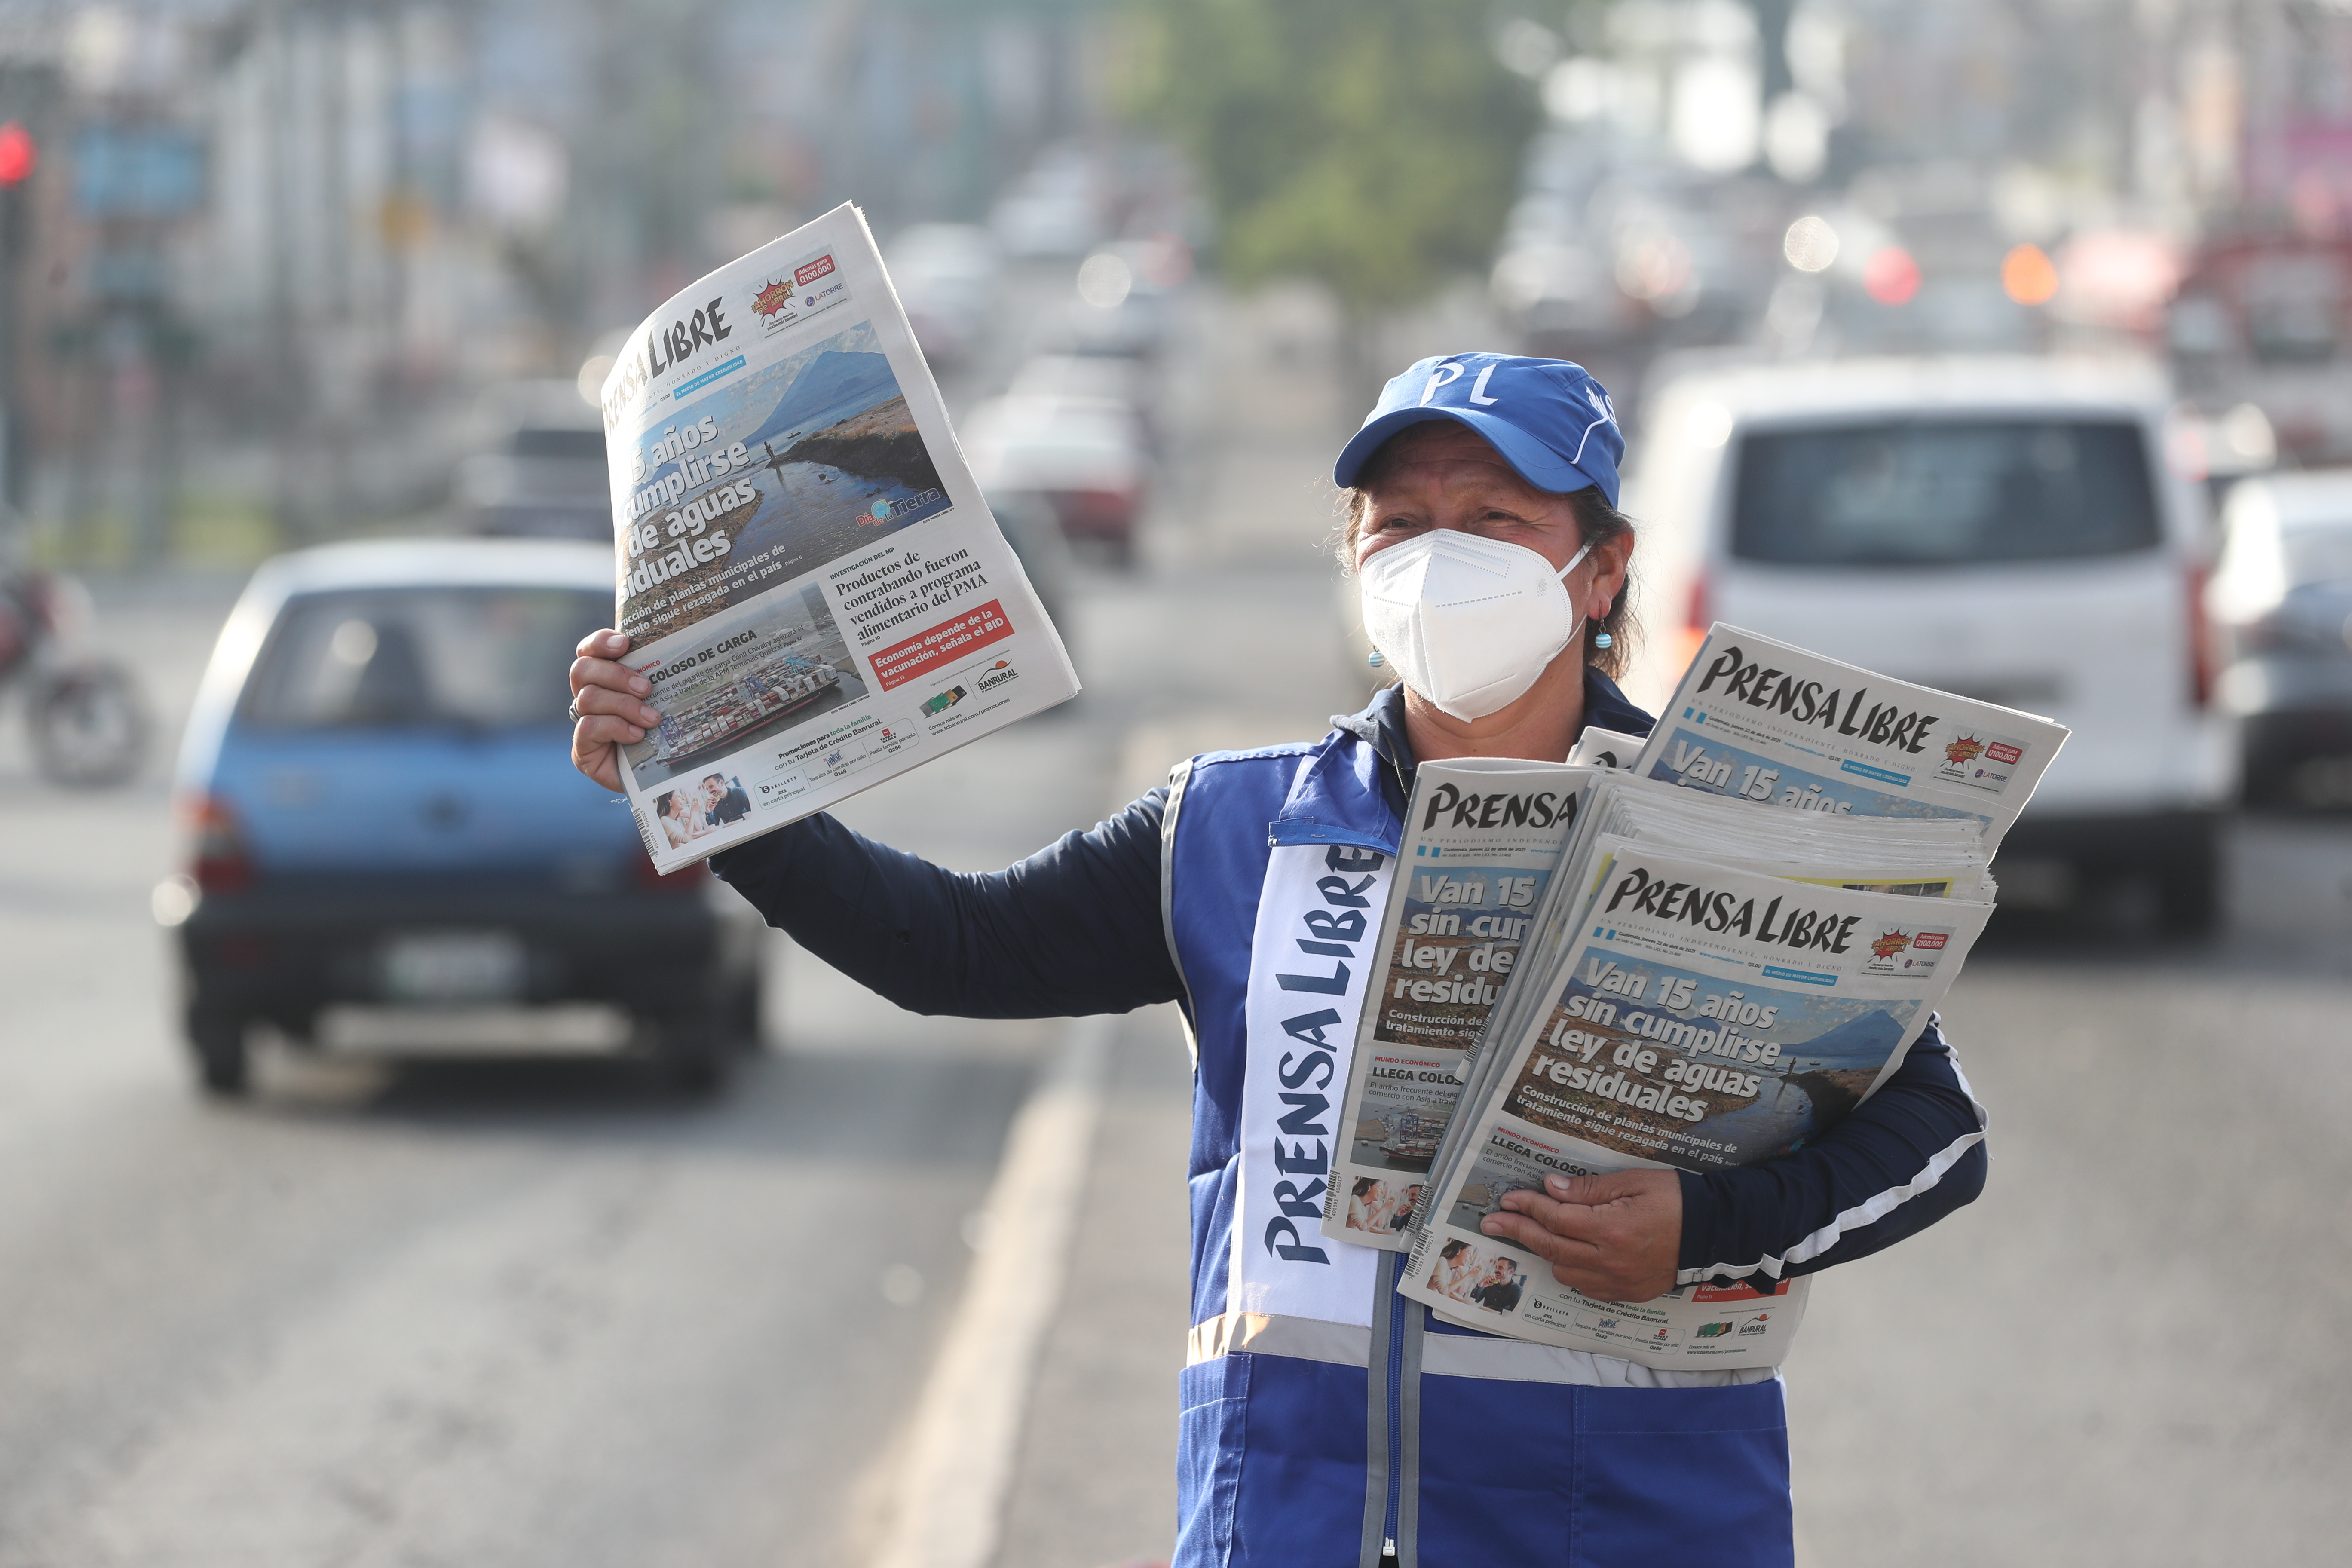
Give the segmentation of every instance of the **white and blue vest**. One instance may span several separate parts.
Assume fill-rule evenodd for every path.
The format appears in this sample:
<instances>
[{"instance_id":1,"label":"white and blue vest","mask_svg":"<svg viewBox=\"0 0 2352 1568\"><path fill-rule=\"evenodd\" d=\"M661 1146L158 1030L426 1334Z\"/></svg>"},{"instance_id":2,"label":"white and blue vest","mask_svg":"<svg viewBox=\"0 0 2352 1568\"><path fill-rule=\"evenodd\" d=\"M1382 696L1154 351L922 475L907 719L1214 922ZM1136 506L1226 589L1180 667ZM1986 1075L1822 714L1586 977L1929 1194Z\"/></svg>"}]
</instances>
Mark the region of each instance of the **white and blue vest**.
<instances>
[{"instance_id":1,"label":"white and blue vest","mask_svg":"<svg viewBox=\"0 0 2352 1568\"><path fill-rule=\"evenodd\" d=\"M1182 1387L1177 1568L1372 1568L1390 1552L1403 1568L1750 1568L1792 1562L1783 1387L1771 1372L1662 1373L1621 1360L1498 1338L1436 1322L1391 1289L1401 1257L1329 1240L1318 1228L1341 1092L1401 827L1382 792L1378 752L1353 734L1336 731L1318 744L1198 756L1173 772L1163 819L1162 910L1197 1053L1191 1159L1192 1332Z\"/></svg>"}]
</instances>

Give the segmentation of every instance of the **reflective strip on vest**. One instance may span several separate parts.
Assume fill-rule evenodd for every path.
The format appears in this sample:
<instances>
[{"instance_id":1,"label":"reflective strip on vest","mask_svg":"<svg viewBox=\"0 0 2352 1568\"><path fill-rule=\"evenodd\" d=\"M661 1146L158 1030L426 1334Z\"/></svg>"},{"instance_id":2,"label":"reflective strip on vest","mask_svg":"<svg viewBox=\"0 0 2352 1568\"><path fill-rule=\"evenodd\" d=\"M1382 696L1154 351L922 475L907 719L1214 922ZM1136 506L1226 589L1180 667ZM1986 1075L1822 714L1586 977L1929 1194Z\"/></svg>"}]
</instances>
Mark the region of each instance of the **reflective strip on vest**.
<instances>
[{"instance_id":1,"label":"reflective strip on vest","mask_svg":"<svg viewBox=\"0 0 2352 1568\"><path fill-rule=\"evenodd\" d=\"M1600 1387L1690 1388L1745 1385L1776 1379L1776 1368L1679 1371L1651 1369L1625 1360L1565 1348L1498 1338L1428 1333L1422 1340L1423 1374ZM1234 1353L1267 1354L1350 1366L1367 1365L1371 1340L1369 1327L1266 1313L1230 1312L1193 1326L1188 1338L1188 1365Z\"/></svg>"}]
</instances>

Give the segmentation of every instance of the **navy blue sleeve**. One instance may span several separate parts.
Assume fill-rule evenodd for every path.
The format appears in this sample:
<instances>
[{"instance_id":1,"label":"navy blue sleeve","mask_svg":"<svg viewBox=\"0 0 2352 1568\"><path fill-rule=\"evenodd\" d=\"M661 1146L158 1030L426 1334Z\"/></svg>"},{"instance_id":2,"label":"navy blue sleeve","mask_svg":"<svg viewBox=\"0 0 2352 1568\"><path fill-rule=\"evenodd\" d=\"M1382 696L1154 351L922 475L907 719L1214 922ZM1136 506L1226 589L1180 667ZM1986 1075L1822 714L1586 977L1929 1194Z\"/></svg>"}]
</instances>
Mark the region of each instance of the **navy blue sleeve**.
<instances>
[{"instance_id":1,"label":"navy blue sleeve","mask_svg":"<svg viewBox=\"0 0 2352 1568\"><path fill-rule=\"evenodd\" d=\"M1790 1278L1866 1256L1925 1229L1980 1194L1988 1173L1983 1110L1975 1101L1936 1019L1931 1021L1896 1071L1874 1095L1815 1141L1792 1153L1760 1164L1702 1175L1681 1173L1684 1215L1678 1282Z\"/></svg>"},{"instance_id":2,"label":"navy blue sleeve","mask_svg":"<svg viewBox=\"0 0 2352 1568\"><path fill-rule=\"evenodd\" d=\"M767 920L815 955L898 1005L918 1013L980 1017L1043 1017L1118 1012L1178 997L1182 990L1161 925L1161 826L1166 792L1160 788L1085 834L1075 832L1001 872L961 875L866 838L822 813L711 858L712 871L742 893Z\"/></svg>"}]
</instances>

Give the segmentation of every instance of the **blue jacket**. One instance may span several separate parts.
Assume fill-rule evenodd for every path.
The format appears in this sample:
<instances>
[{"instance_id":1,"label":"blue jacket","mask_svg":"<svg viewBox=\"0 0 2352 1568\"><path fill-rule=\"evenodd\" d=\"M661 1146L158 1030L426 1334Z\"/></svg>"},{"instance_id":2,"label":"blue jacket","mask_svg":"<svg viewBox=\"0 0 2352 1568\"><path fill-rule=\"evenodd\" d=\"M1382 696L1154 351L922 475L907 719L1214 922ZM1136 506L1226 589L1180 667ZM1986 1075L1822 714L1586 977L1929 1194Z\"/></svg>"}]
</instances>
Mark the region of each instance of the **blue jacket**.
<instances>
[{"instance_id":1,"label":"blue jacket","mask_svg":"<svg viewBox=\"0 0 2352 1568\"><path fill-rule=\"evenodd\" d=\"M1654 1373L1621 1361L1504 1341L1427 1321L1379 1280L1360 1310L1291 1316L1241 1311L1232 1273L1248 1041L1243 1003L1277 819L1339 824L1342 838L1393 845L1412 766L1394 687L1318 743L1200 757L1120 815L997 874L957 875L870 842L818 816L713 858L714 868L804 946L890 999L917 1011L995 1017L1115 1012L1165 999L1181 1003L1198 1050L1192 1150L1194 1345L1185 1377L1180 1563L1296 1564L1374 1561L1388 1542L1409 1562L1786 1563L1790 1549L1780 1389L1769 1373ZM1799 1153L1757 1167L1683 1178L1682 1280L1803 1274L1888 1246L1975 1196L1985 1174L1981 1116L1939 1034L1932 1027L1879 1093ZM1639 734L1651 725L1603 677L1588 674L1587 721Z\"/></svg>"}]
</instances>

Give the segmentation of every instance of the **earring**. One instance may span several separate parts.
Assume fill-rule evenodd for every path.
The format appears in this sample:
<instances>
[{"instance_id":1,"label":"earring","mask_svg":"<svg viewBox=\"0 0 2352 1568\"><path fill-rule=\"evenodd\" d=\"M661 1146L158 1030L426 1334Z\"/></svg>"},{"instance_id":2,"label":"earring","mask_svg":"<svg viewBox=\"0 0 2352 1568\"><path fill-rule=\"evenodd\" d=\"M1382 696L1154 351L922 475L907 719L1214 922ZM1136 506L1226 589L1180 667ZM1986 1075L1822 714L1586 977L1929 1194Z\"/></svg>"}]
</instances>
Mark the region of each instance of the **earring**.
<instances>
[{"instance_id":1,"label":"earring","mask_svg":"<svg viewBox=\"0 0 2352 1568\"><path fill-rule=\"evenodd\" d=\"M1382 654L1379 650L1374 650L1368 655L1367 663L1369 667L1375 668L1382 668L1386 662Z\"/></svg>"},{"instance_id":2,"label":"earring","mask_svg":"<svg viewBox=\"0 0 2352 1568\"><path fill-rule=\"evenodd\" d=\"M1611 634L1604 631L1596 633L1592 639L1592 646L1597 649L1606 649L1613 645L1613 638Z\"/></svg>"}]
</instances>

